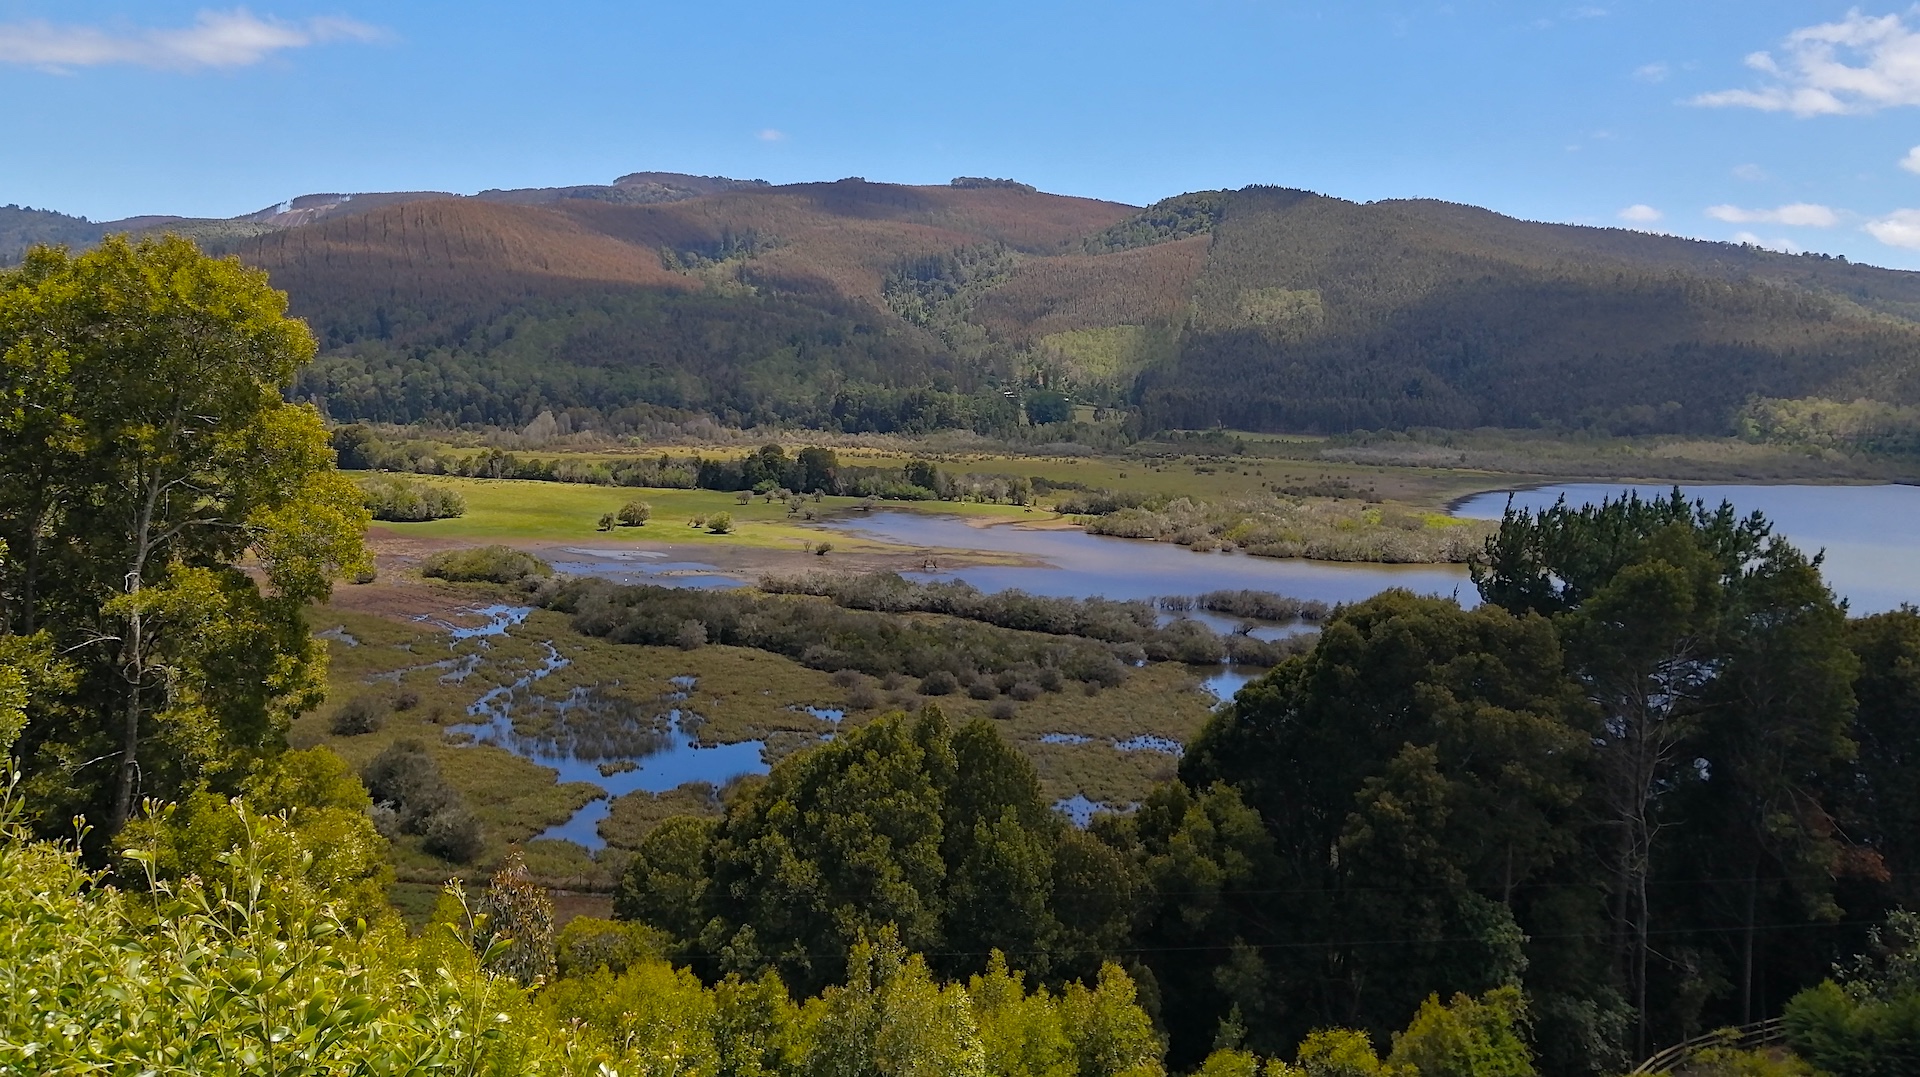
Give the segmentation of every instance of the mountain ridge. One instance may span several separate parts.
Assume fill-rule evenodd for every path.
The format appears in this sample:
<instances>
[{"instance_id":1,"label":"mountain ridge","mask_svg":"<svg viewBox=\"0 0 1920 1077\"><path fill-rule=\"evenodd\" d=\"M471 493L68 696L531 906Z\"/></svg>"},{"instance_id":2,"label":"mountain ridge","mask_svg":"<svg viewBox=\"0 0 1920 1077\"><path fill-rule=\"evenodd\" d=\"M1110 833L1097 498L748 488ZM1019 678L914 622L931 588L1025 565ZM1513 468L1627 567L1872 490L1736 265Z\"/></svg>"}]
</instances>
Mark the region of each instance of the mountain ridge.
<instances>
[{"instance_id":1,"label":"mountain ridge","mask_svg":"<svg viewBox=\"0 0 1920 1077\"><path fill-rule=\"evenodd\" d=\"M842 181L792 184L635 172L608 184L449 196L439 192L307 195L228 221L136 218L144 229L178 231L266 270L321 337L325 357L299 388L339 419L524 424L540 410L577 409L576 426L632 408L692 411L731 420L889 430L1008 423L1005 400L1045 387L1130 415L1144 428L1213 426L1319 432L1413 426L1591 426L1621 432L1725 432L1749 400L1824 397L1920 405L1920 273L1623 229L1524 221L1474 206L1422 198L1361 203L1279 186L1187 193L1143 208L1039 191L1010 180L963 178L941 186ZM0 240L24 241L37 227L71 244L108 225L18 208L0 211Z\"/></svg>"}]
</instances>

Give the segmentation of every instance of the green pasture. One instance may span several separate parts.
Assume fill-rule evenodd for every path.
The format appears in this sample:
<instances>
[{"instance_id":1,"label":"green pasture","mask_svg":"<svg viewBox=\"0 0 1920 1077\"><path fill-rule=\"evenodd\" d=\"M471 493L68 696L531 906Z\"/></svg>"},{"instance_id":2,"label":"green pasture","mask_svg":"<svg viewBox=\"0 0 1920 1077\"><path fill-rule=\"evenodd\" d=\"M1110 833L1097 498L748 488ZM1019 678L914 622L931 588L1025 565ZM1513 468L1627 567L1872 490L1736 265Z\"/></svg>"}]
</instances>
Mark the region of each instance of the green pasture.
<instances>
[{"instance_id":1,"label":"green pasture","mask_svg":"<svg viewBox=\"0 0 1920 1077\"><path fill-rule=\"evenodd\" d=\"M838 550L888 551L896 547L815 526L829 517L861 512L864 500L848 497L805 498L793 512L786 503L757 496L742 504L737 494L711 491L632 488L531 480L482 479L438 476L408 476L422 483L454 489L467 501L464 516L426 522L380 524L408 536L477 542L551 541L604 544L610 541L641 540L699 545L794 549L828 541ZM929 511L992 519L1025 520L1049 517L1017 506L959 502L887 502L878 503L886 510ZM635 499L652 506L652 519L644 526L598 530L599 519ZM734 528L725 535L694 524L722 513L730 515Z\"/></svg>"}]
</instances>

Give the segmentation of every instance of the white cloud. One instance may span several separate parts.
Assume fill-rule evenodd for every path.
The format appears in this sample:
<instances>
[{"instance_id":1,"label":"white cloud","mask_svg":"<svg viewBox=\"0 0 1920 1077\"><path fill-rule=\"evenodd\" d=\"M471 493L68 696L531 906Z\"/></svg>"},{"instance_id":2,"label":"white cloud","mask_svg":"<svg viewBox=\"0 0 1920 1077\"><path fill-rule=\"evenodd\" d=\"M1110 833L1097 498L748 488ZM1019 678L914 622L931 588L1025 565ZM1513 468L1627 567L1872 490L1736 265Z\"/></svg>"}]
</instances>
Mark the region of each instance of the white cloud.
<instances>
[{"instance_id":1,"label":"white cloud","mask_svg":"<svg viewBox=\"0 0 1920 1077\"><path fill-rule=\"evenodd\" d=\"M756 136L759 140L767 142L778 142L786 140L788 137L786 133L769 127L758 132Z\"/></svg>"},{"instance_id":2,"label":"white cloud","mask_svg":"<svg viewBox=\"0 0 1920 1077\"><path fill-rule=\"evenodd\" d=\"M1910 209L1900 209L1884 217L1869 221L1865 226L1865 230L1882 243L1890 246L1920 250L1920 210Z\"/></svg>"},{"instance_id":3,"label":"white cloud","mask_svg":"<svg viewBox=\"0 0 1920 1077\"><path fill-rule=\"evenodd\" d=\"M1617 215L1619 219L1632 223L1643 224L1660 221L1664 215L1661 211L1647 204L1635 204L1622 209Z\"/></svg>"},{"instance_id":4,"label":"white cloud","mask_svg":"<svg viewBox=\"0 0 1920 1077\"><path fill-rule=\"evenodd\" d=\"M1761 182L1770 178L1769 174L1757 164L1748 163L1737 166L1731 170L1734 177L1748 182Z\"/></svg>"},{"instance_id":5,"label":"white cloud","mask_svg":"<svg viewBox=\"0 0 1920 1077\"><path fill-rule=\"evenodd\" d=\"M1595 6L1582 6L1571 9L1566 13L1566 17L1577 20L1606 17L1609 13L1607 9Z\"/></svg>"},{"instance_id":6,"label":"white cloud","mask_svg":"<svg viewBox=\"0 0 1920 1077\"><path fill-rule=\"evenodd\" d=\"M1795 29L1783 42L1779 59L1767 51L1748 55L1746 65L1771 78L1759 88L1726 90L1697 96L1690 103L1710 107L1746 107L1808 116L1871 112L1886 107L1920 105L1920 33L1908 27L1902 15L1868 16L1854 9L1839 21Z\"/></svg>"},{"instance_id":7,"label":"white cloud","mask_svg":"<svg viewBox=\"0 0 1920 1077\"><path fill-rule=\"evenodd\" d=\"M1779 238L1769 240L1749 231L1742 231L1735 234L1733 241L1783 253L1794 254L1802 253L1803 248L1789 239Z\"/></svg>"},{"instance_id":8,"label":"white cloud","mask_svg":"<svg viewBox=\"0 0 1920 1077\"><path fill-rule=\"evenodd\" d=\"M1789 226L1825 228L1839 224L1839 214L1829 207L1807 203L1795 203L1772 209L1746 209L1731 205L1718 205L1707 208L1708 216L1730 223L1769 223Z\"/></svg>"},{"instance_id":9,"label":"white cloud","mask_svg":"<svg viewBox=\"0 0 1920 1077\"><path fill-rule=\"evenodd\" d=\"M1901 168L1910 172L1920 173L1920 146L1915 146L1898 162Z\"/></svg>"},{"instance_id":10,"label":"white cloud","mask_svg":"<svg viewBox=\"0 0 1920 1077\"><path fill-rule=\"evenodd\" d=\"M1656 62L1641 66L1634 71L1633 76L1636 80L1647 83L1659 83L1665 81L1670 75L1670 66L1663 62Z\"/></svg>"},{"instance_id":11,"label":"white cloud","mask_svg":"<svg viewBox=\"0 0 1920 1077\"><path fill-rule=\"evenodd\" d=\"M338 41L378 41L388 36L382 30L347 18L317 18L294 22L258 17L242 7L227 11L201 10L192 25L176 29L108 29L92 26L35 21L0 24L0 63L63 71L81 67L127 65L176 70L243 67L258 63L279 51Z\"/></svg>"}]
</instances>

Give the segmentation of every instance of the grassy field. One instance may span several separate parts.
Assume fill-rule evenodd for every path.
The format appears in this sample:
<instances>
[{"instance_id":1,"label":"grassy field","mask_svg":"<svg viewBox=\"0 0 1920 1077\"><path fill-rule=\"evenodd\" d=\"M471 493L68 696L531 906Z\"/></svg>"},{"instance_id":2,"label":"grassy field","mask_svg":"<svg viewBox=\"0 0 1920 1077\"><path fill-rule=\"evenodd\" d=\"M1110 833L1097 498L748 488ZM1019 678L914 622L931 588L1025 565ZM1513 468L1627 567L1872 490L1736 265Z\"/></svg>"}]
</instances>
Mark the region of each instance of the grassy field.
<instances>
[{"instance_id":1,"label":"grassy field","mask_svg":"<svg viewBox=\"0 0 1920 1077\"><path fill-rule=\"evenodd\" d=\"M382 525L411 537L476 542L550 541L600 544L642 540L715 546L795 549L830 540L836 549L886 551L893 546L810 525L828 517L861 511L862 499L838 496L804 501L799 513L791 513L786 505L757 496L742 504L736 494L698 490L639 489L541 481L416 476L420 482L457 491L468 503L464 516L426 522ZM1031 520L1038 514L1017 506L959 502L885 502L888 510L935 511L994 520ZM645 526L598 531L598 520L632 500L645 500L654 512ZM694 524L722 513L730 515L734 529L725 535Z\"/></svg>"}]
</instances>

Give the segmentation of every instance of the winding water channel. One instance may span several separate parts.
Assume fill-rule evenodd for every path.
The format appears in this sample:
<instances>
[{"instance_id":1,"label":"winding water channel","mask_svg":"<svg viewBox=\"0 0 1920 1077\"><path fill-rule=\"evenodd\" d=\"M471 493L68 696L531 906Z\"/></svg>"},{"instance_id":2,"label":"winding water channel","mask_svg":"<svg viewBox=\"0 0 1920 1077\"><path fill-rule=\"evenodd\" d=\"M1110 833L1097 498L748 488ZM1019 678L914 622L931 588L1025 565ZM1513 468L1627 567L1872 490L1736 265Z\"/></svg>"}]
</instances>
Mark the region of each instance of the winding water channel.
<instances>
[{"instance_id":1,"label":"winding water channel","mask_svg":"<svg viewBox=\"0 0 1920 1077\"><path fill-rule=\"evenodd\" d=\"M1196 553L1176 545L1090 535L1075 529L985 525L959 517L882 510L827 525L927 552L935 567L911 578L961 580L988 592L1014 588L1044 596L1130 600L1229 589L1263 590L1333 604L1355 602L1392 587L1455 598L1467 606L1478 602L1463 566L1402 566L1268 559L1237 553ZM1858 615L1920 602L1920 486L1690 486L1684 492L1711 505L1730 500L1741 513L1760 511L1787 537L1809 553L1824 550L1826 579ZM454 729L559 771L560 782L588 782L606 791L570 819L540 835L599 849L605 844L596 829L617 796L640 790L659 793L696 780L720 786L734 777L768 770L761 740L703 747L688 728L698 717L665 698L663 732L629 754L610 756L522 738L512 728L515 705L568 706L538 696L538 681L565 664L549 644L549 661L512 685L491 690L471 707L472 722ZM636 551L577 549L588 560L563 564L563 569L627 582L690 587L735 587L742 583L713 567ZM1644 496L1662 496L1670 487L1657 485L1572 484L1477 494L1455 504L1457 515L1497 519L1508 504L1537 511L1564 496L1572 504L1592 503L1636 489ZM452 629L456 640L495 637L526 617L526 609L502 606L481 610L482 626ZM938 568L940 552L966 550L1019 554L1039 564ZM1205 689L1223 701L1263 671L1226 667L1202 680ZM1184 746L1158 737L1112 744L1111 749L1179 754ZM1074 796L1056 806L1082 826L1102 805ZM1238 626L1236 619L1194 614L1223 633ZM1264 639L1312 628L1289 624L1260 629ZM839 712L816 712L828 736ZM451 659L445 677L459 677L465 670ZM679 684L681 701L693 686ZM624 759L631 767L601 764Z\"/></svg>"}]
</instances>

